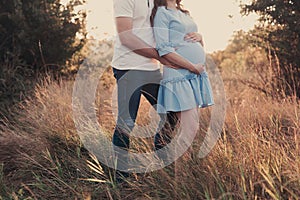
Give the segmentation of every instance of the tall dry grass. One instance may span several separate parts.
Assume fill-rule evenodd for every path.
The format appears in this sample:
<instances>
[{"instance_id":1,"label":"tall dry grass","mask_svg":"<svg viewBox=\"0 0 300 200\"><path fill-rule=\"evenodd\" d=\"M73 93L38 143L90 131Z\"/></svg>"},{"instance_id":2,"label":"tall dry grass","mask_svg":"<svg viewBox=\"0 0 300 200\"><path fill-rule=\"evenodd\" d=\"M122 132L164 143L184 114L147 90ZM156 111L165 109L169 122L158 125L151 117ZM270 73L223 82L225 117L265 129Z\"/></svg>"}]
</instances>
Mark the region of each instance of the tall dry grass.
<instances>
[{"instance_id":1,"label":"tall dry grass","mask_svg":"<svg viewBox=\"0 0 300 200\"><path fill-rule=\"evenodd\" d=\"M72 96L73 82L69 81L54 82L49 79L35 88L35 94L13 110L14 121L3 120L0 136L0 199L296 199L300 198L300 130L299 125L300 110L299 103L294 99L283 99L279 101L265 97L257 91L247 87L234 80L229 73L225 73L225 85L228 105L226 119L222 133L222 137L209 155L203 159L195 158L191 160L178 159L180 178L175 179L172 165L161 170L145 174L138 174L130 177L126 183L120 186L114 184L112 175L92 156L87 151L78 138L72 116ZM115 82L109 69L100 81L97 101L98 116L100 124L111 134L115 123L110 105L110 95ZM209 110L202 110L200 129L197 140L194 144L196 150L199 145L208 125L210 115ZM149 104L142 102L138 123L142 124L148 122L144 114L148 110Z\"/></svg>"}]
</instances>

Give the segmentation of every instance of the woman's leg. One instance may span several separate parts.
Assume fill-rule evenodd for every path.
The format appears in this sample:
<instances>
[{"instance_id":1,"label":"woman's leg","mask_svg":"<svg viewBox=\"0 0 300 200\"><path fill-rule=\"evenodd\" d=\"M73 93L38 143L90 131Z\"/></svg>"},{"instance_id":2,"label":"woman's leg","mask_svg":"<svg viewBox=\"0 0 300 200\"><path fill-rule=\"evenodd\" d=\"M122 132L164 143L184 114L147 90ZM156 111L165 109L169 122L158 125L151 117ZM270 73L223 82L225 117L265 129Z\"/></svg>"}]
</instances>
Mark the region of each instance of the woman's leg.
<instances>
[{"instance_id":1,"label":"woman's leg","mask_svg":"<svg viewBox=\"0 0 300 200\"><path fill-rule=\"evenodd\" d=\"M179 128L179 134L177 140L177 144L175 150L175 157L178 158L180 154L181 156L182 154L185 159L184 160L190 159L192 156L191 157L192 151L192 143L196 135L199 128L199 121L198 110L199 109L195 108L193 109L177 113L177 116L179 120L180 125ZM175 176L176 182L180 180L181 175L179 169L182 168L182 167L179 160L175 161Z\"/></svg>"},{"instance_id":2,"label":"woman's leg","mask_svg":"<svg viewBox=\"0 0 300 200\"><path fill-rule=\"evenodd\" d=\"M178 113L177 112L177 116L180 122L179 131L179 135L177 140L176 153L181 154L187 151L192 148L191 147L193 141L196 135L199 128L199 121L198 110L199 109L196 108L189 110Z\"/></svg>"}]
</instances>

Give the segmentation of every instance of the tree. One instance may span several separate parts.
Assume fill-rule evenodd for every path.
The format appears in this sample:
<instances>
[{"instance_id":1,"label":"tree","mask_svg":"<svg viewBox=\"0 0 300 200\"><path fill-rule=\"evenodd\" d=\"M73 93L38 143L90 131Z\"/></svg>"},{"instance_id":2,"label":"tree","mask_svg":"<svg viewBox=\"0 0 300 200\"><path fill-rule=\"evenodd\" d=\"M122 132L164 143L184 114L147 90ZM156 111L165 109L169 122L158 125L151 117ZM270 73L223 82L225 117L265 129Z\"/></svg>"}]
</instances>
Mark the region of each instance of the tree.
<instances>
[{"instance_id":1,"label":"tree","mask_svg":"<svg viewBox=\"0 0 300 200\"><path fill-rule=\"evenodd\" d=\"M75 52L81 49L85 42L86 31L85 30L85 20L86 14L83 12L75 12L74 7L84 4L84 0L72 0L65 6L58 0L0 0L0 63L13 62L14 67L20 66L29 68L36 72L43 72L50 68L57 70L69 60Z\"/></svg>"},{"instance_id":2,"label":"tree","mask_svg":"<svg viewBox=\"0 0 300 200\"><path fill-rule=\"evenodd\" d=\"M66 61L70 60L75 52L78 52L84 45L86 41L85 19L86 15L83 11L75 12L76 7L85 3L85 0L72 0L65 6L58 0L1 0L0 3L0 119L3 113L7 118L13 104L23 99L32 92L36 82L46 74L58 74L66 65Z\"/></svg>"},{"instance_id":3,"label":"tree","mask_svg":"<svg viewBox=\"0 0 300 200\"><path fill-rule=\"evenodd\" d=\"M278 88L284 90L284 93L288 95L294 95L296 91L300 91L300 0L253 0L249 5L242 5L242 12L247 15L255 11L260 17L260 24L252 31L250 33L256 45L264 48L274 59L279 64L274 64L274 72L276 72ZM297 93L298 97L300 97L300 93Z\"/></svg>"}]
</instances>

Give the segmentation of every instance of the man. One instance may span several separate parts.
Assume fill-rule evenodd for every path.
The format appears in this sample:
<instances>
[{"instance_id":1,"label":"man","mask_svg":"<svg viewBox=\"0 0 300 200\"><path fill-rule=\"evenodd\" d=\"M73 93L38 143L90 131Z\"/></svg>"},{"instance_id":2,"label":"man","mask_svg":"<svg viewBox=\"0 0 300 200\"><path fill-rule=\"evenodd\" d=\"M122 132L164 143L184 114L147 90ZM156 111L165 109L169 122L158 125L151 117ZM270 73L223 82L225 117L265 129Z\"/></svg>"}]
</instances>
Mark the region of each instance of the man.
<instances>
[{"instance_id":1,"label":"man","mask_svg":"<svg viewBox=\"0 0 300 200\"><path fill-rule=\"evenodd\" d=\"M153 34L150 22L150 18L153 6L153 0L114 0L114 15L118 36L116 40L112 64L114 75L117 81L118 93L118 117L116 126L113 137L113 144L116 146L115 151L117 158L117 165L118 169L123 168L119 166L126 166L127 161L126 159L127 155L118 150L122 149L127 151L129 147L129 135L134 126L138 110L141 95L144 95L151 105L156 105L159 83L162 78L160 71L160 67L159 62L174 68L176 66L167 62L165 59L160 57L154 47L155 43ZM157 150L163 147L165 143L169 143L170 139L167 134L168 128L164 127L161 132L155 135L155 149ZM116 180L121 182L122 178L129 176L125 169L116 171ZM169 112L167 119L172 129L176 123L175 115ZM201 40L200 35L190 34L188 39Z\"/></svg>"}]
</instances>

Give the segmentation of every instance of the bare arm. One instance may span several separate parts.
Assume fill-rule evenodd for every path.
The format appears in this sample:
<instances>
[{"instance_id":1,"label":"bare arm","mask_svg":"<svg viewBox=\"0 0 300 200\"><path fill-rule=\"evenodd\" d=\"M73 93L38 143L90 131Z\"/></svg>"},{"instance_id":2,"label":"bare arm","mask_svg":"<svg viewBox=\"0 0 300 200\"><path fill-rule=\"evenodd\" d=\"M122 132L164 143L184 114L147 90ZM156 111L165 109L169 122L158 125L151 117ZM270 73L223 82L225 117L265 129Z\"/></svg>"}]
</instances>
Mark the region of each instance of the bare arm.
<instances>
[{"instance_id":1,"label":"bare arm","mask_svg":"<svg viewBox=\"0 0 300 200\"><path fill-rule=\"evenodd\" d=\"M199 74L204 71L204 65L200 64L194 64L184 58L178 54L174 52L172 52L163 56L165 59L172 63L177 63L175 64L181 68L182 68L186 69L194 73Z\"/></svg>"},{"instance_id":2,"label":"bare arm","mask_svg":"<svg viewBox=\"0 0 300 200\"><path fill-rule=\"evenodd\" d=\"M159 61L163 64L173 68L178 68L178 67L169 61L164 58L159 56L157 50L146 43L138 37L132 32L133 25L132 22L132 18L128 17L117 17L116 20L116 24L117 32L118 32L121 43L123 45L130 49L136 53L145 57L157 59Z\"/></svg>"},{"instance_id":3,"label":"bare arm","mask_svg":"<svg viewBox=\"0 0 300 200\"><path fill-rule=\"evenodd\" d=\"M128 17L117 17L116 20L116 24L117 32L118 32L121 43L123 45L132 50L136 53L145 57L159 59L159 57L157 51L138 37L132 32L133 25L132 22L132 18Z\"/></svg>"}]
</instances>

